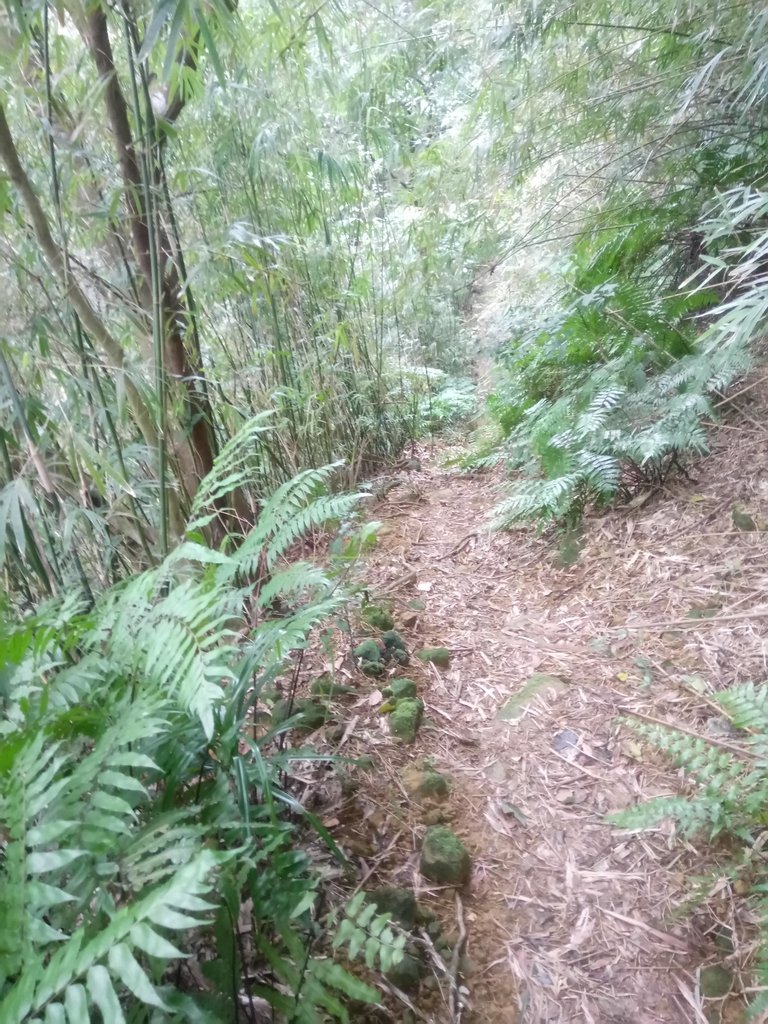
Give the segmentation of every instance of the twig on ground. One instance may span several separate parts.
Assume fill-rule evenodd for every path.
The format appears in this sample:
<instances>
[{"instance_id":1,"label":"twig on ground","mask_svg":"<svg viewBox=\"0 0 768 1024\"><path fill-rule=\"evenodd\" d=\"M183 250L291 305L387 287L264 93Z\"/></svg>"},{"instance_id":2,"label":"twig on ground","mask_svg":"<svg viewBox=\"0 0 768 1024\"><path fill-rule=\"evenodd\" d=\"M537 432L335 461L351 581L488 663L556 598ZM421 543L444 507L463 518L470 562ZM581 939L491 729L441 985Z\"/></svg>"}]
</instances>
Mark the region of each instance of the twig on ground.
<instances>
[{"instance_id":1,"label":"twig on ground","mask_svg":"<svg viewBox=\"0 0 768 1024\"><path fill-rule=\"evenodd\" d=\"M717 615L703 618L690 618L634 624L625 624L619 628L630 630L651 630L674 631L684 626L699 628L706 625L718 625L723 622L745 620L768 617L768 607L763 607L752 611L734 614Z\"/></svg>"},{"instance_id":2,"label":"twig on ground","mask_svg":"<svg viewBox=\"0 0 768 1024\"><path fill-rule=\"evenodd\" d=\"M459 977L459 967L464 945L467 937L467 932L463 912L463 906L459 892L456 890L455 897L456 917L459 930L458 938L453 950L450 965L450 978L452 994L453 1014L456 1024L460 1024L464 1006L464 1001L460 990Z\"/></svg>"},{"instance_id":3,"label":"twig on ground","mask_svg":"<svg viewBox=\"0 0 768 1024\"><path fill-rule=\"evenodd\" d=\"M468 534L461 540L447 553L446 557L454 557L466 549L473 539L477 539L478 535L477 532L472 532Z\"/></svg>"}]
</instances>

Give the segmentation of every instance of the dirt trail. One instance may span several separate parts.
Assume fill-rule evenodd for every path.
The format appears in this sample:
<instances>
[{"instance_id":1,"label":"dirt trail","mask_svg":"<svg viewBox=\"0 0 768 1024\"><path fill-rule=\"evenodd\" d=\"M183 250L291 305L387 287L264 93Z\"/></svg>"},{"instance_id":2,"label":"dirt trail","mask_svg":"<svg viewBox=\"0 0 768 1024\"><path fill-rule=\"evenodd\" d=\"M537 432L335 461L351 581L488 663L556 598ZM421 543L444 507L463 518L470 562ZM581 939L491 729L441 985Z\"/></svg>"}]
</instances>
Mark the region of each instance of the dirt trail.
<instances>
[{"instance_id":1,"label":"dirt trail","mask_svg":"<svg viewBox=\"0 0 768 1024\"><path fill-rule=\"evenodd\" d=\"M365 568L371 592L396 599L396 618L413 646L444 644L453 652L450 669L411 669L426 704L426 719L415 744L406 748L389 738L384 718L364 705L346 753L374 752L377 768L364 783L359 813L342 838L358 845L371 885L395 882L414 887L421 904L434 906L449 936L458 932L453 894L432 889L418 873L418 851L426 823L445 817L473 854L473 876L461 903L468 934L462 979L472 1006L459 1018L466 1024L565 1022L592 1024L641 1024L740 1019L743 1002L736 993L723 1000L704 1000L697 981L703 965L725 962L738 986L750 921L726 882L705 908L675 916L690 897L690 879L708 867L693 848L674 840L666 825L650 833L623 835L605 823L605 814L649 796L680 791L675 772L617 721L626 711L713 732L722 727L705 695L734 681L765 678L768 593L768 534L735 532L730 518L734 502L764 510L768 496L767 433L749 425L766 421L766 389L752 390L750 421L735 421L715 435L713 455L696 469L697 483L681 480L675 491L590 522L581 559L572 569L554 568L552 546L530 534L493 535L484 527L502 483L491 475L466 476L440 466L447 452L423 453L423 469L393 491L372 512L385 523L382 543ZM402 766L426 755L454 781L450 801L440 809L424 810L404 795ZM498 721L497 712L535 672L555 675L561 682L524 705L517 722ZM434 981L415 1001L417 1016L430 1022L457 1021L446 989ZM714 942L724 927L730 928L734 951L728 956ZM413 599L426 605L414 622ZM691 608L711 617L690 619Z\"/></svg>"}]
</instances>

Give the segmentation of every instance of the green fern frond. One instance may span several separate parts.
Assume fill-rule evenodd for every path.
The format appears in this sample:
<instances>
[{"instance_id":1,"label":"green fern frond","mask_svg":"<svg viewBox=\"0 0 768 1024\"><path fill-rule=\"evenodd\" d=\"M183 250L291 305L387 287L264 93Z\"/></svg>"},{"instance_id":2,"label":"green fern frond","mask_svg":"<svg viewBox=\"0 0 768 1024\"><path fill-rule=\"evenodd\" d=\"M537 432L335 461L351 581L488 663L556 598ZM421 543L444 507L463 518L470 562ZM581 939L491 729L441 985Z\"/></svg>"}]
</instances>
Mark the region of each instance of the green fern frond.
<instances>
[{"instance_id":1,"label":"green fern frond","mask_svg":"<svg viewBox=\"0 0 768 1024\"><path fill-rule=\"evenodd\" d=\"M252 417L229 439L217 456L214 467L201 483L195 496L190 514L190 521L187 528L188 533L199 531L209 524L215 516L215 512L203 514L204 510L214 506L233 491L241 487L247 482L249 465L258 435L270 430L272 425L267 421L273 414L269 410Z\"/></svg>"},{"instance_id":2,"label":"green fern frond","mask_svg":"<svg viewBox=\"0 0 768 1024\"><path fill-rule=\"evenodd\" d=\"M758 734L768 735L768 684L756 685L752 682L733 686L714 695L716 702L722 706L733 725L737 728Z\"/></svg>"},{"instance_id":3,"label":"green fern frond","mask_svg":"<svg viewBox=\"0 0 768 1024\"><path fill-rule=\"evenodd\" d=\"M201 898L212 890L210 877L222 861L222 857L204 849L194 860L182 867L174 877L128 906L117 910L105 928L94 938L89 938L86 928L76 929L46 964L40 959L26 964L23 979L0 1001L0 1019L9 1024L21 1024L35 1014L44 1012L52 1020L62 1012L76 1011L79 1015L75 1019L85 1022L98 1018L91 1013L97 1009L102 1019L118 1022L125 1020L121 1004L121 992L128 992L141 1003L164 1009L164 1004L143 968L133 954L134 948L165 959L180 954L157 929L181 931L200 926L213 905Z\"/></svg>"}]
</instances>

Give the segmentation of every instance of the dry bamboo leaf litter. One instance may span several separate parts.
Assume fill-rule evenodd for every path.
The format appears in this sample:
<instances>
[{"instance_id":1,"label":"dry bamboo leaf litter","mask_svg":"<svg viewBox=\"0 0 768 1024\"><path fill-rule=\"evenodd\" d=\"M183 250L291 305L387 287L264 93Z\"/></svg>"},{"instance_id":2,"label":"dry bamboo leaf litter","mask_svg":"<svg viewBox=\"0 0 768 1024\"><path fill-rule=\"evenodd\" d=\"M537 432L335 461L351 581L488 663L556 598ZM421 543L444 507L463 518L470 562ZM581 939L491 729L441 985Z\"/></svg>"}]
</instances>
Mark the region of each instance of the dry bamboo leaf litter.
<instances>
[{"instance_id":1,"label":"dry bamboo leaf litter","mask_svg":"<svg viewBox=\"0 0 768 1024\"><path fill-rule=\"evenodd\" d=\"M582 559L569 569L555 569L552 546L532 532L493 536L483 524L499 495L499 480L492 474L462 475L439 465L450 452L421 450L420 502L396 510L388 496L373 513L387 515L388 529L362 571L369 592L394 601L396 621L416 602L423 603L404 630L410 649L445 645L452 653L448 670L413 661L405 673L416 680L426 705L426 720L412 748L388 743L374 706L360 700L354 707L361 721L343 736L345 754L376 753L376 770L364 779L365 800L379 807L386 821L360 866L375 884L408 884L456 938L453 890L427 885L418 872L418 853L425 828L424 811L407 798L399 778L404 764L426 755L451 778L450 800L439 810L473 855L472 881L462 897L467 941L455 986L442 984L449 999L416 997L419 1018L438 1024L453 1022L460 1007L462 1024L582 1024L673 1024L695 1020L708 1008L697 987L697 972L719 956L713 939L720 915L741 938L728 962L741 979L755 933L749 910L728 888L687 914L691 878L714 866L693 845L680 842L666 823L647 833L619 833L606 823L605 815L644 798L681 792L679 773L617 722L628 713L699 732L718 714L709 695L729 684L768 676L768 641L764 628L768 534L732 531L729 511L736 500L754 508L768 478L768 454L740 444L738 431L719 434L713 455L696 467L695 495L683 479L672 492L588 522ZM499 709L535 674L555 676L565 685L535 695L512 722L498 721ZM714 744L741 749L739 739L717 733ZM740 1013L744 1000L736 993L725 1001ZM471 1010L455 994L466 986Z\"/></svg>"}]
</instances>

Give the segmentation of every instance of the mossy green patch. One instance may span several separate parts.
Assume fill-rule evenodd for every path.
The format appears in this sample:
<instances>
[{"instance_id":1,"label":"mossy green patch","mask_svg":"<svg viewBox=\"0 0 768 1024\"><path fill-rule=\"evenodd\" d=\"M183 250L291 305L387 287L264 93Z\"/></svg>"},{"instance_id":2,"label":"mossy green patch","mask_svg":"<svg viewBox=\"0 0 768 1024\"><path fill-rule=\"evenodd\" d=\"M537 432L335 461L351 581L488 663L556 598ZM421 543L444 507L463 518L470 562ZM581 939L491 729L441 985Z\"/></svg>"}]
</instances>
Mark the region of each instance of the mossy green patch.
<instances>
[{"instance_id":1,"label":"mossy green patch","mask_svg":"<svg viewBox=\"0 0 768 1024\"><path fill-rule=\"evenodd\" d=\"M360 668L363 674L370 677L379 677L385 674L385 667L381 661L363 661L360 666Z\"/></svg>"},{"instance_id":2,"label":"mossy green patch","mask_svg":"<svg viewBox=\"0 0 768 1024\"><path fill-rule=\"evenodd\" d=\"M413 928L416 922L417 904L413 892L409 889L390 886L383 886L368 893L368 900L375 905L380 913L390 913L393 919L409 930Z\"/></svg>"},{"instance_id":3,"label":"mossy green patch","mask_svg":"<svg viewBox=\"0 0 768 1024\"><path fill-rule=\"evenodd\" d=\"M385 646L385 649L406 651L406 644L399 632L393 629L390 629L383 633L381 639Z\"/></svg>"},{"instance_id":4,"label":"mossy green patch","mask_svg":"<svg viewBox=\"0 0 768 1024\"><path fill-rule=\"evenodd\" d=\"M418 699L406 698L397 702L389 717L389 725L391 734L409 744L414 741L421 723L423 712L423 702Z\"/></svg>"},{"instance_id":5,"label":"mossy green patch","mask_svg":"<svg viewBox=\"0 0 768 1024\"><path fill-rule=\"evenodd\" d=\"M734 980L732 972L721 965L711 965L700 970L699 980L701 992L706 998L716 999L724 997L732 990Z\"/></svg>"},{"instance_id":6,"label":"mossy green patch","mask_svg":"<svg viewBox=\"0 0 768 1024\"><path fill-rule=\"evenodd\" d=\"M559 677L544 673L535 673L529 678L518 692L508 699L496 715L496 720L512 722L520 718L529 704L539 695L545 692L557 694L566 688L566 684Z\"/></svg>"},{"instance_id":7,"label":"mossy green patch","mask_svg":"<svg viewBox=\"0 0 768 1024\"><path fill-rule=\"evenodd\" d=\"M420 861L420 871L427 879L441 884L462 885L468 880L471 868L470 856L464 845L451 829L443 825L437 825L428 828L423 842Z\"/></svg>"},{"instance_id":8,"label":"mossy green patch","mask_svg":"<svg viewBox=\"0 0 768 1024\"><path fill-rule=\"evenodd\" d=\"M406 678L400 678L392 681L388 687L382 691L383 695L388 698L392 698L395 701L406 698L417 698L417 688L416 684L413 680Z\"/></svg>"},{"instance_id":9,"label":"mossy green patch","mask_svg":"<svg viewBox=\"0 0 768 1024\"><path fill-rule=\"evenodd\" d=\"M382 650L378 643L372 639L368 639L363 641L353 649L353 656L361 662L376 662L381 660L382 654Z\"/></svg>"},{"instance_id":10,"label":"mossy green patch","mask_svg":"<svg viewBox=\"0 0 768 1024\"><path fill-rule=\"evenodd\" d=\"M387 609L379 605L373 604L366 604L361 610L361 617L365 623L373 628L382 632L392 630L394 625L393 617Z\"/></svg>"},{"instance_id":11,"label":"mossy green patch","mask_svg":"<svg viewBox=\"0 0 768 1024\"><path fill-rule=\"evenodd\" d=\"M326 674L316 679L312 684L310 688L310 692L315 695L334 697L341 696L355 692L353 688L340 684L336 683L331 676Z\"/></svg>"},{"instance_id":12,"label":"mossy green patch","mask_svg":"<svg viewBox=\"0 0 768 1024\"><path fill-rule=\"evenodd\" d=\"M323 725L329 718L328 709L322 704L307 698L301 698L292 702L286 699L278 700L272 707L272 725L277 726L297 715L296 728L312 731Z\"/></svg>"},{"instance_id":13,"label":"mossy green patch","mask_svg":"<svg viewBox=\"0 0 768 1024\"><path fill-rule=\"evenodd\" d=\"M406 953L398 964L392 966L386 974L387 979L397 988L405 992L415 992L419 987L422 974L424 970L424 965L417 957L410 953Z\"/></svg>"},{"instance_id":14,"label":"mossy green patch","mask_svg":"<svg viewBox=\"0 0 768 1024\"><path fill-rule=\"evenodd\" d=\"M427 763L417 764L406 766L403 772L403 783L408 794L417 800L430 799L442 800L449 795L449 784L447 778Z\"/></svg>"},{"instance_id":15,"label":"mossy green patch","mask_svg":"<svg viewBox=\"0 0 768 1024\"><path fill-rule=\"evenodd\" d=\"M446 647L433 647L431 648L425 648L418 652L417 657L422 661L426 663L432 663L439 667L444 668L449 667L451 657L450 652Z\"/></svg>"}]
</instances>

